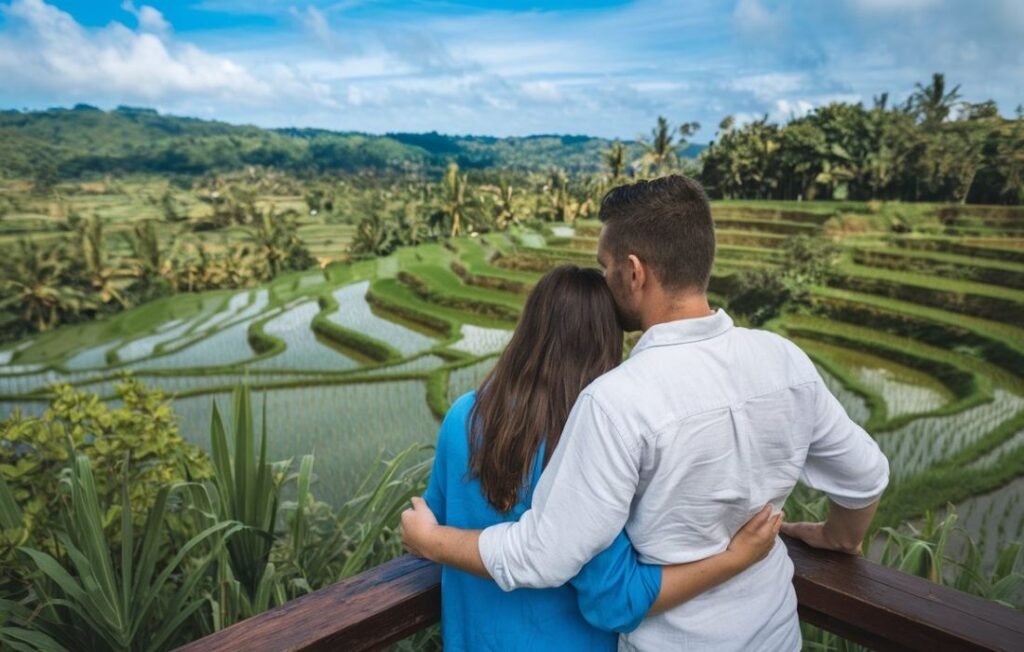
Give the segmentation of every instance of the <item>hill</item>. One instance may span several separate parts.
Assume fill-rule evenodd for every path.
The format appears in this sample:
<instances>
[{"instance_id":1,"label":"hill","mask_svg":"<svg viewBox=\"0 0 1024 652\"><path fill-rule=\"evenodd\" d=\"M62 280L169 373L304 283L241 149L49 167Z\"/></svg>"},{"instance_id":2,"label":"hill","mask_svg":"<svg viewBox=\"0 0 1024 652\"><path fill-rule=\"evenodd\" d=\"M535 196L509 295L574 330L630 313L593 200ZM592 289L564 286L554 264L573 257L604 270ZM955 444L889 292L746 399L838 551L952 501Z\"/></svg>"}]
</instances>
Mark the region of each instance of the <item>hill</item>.
<instances>
[{"instance_id":1,"label":"hill","mask_svg":"<svg viewBox=\"0 0 1024 652\"><path fill-rule=\"evenodd\" d=\"M0 178L29 177L44 174L70 179L92 174L135 172L195 175L259 165L300 172L428 171L444 167L451 160L466 168L500 167L529 171L560 167L572 172L596 171L601 165L601 154L612 142L607 139L575 135L545 135L503 138L437 134L394 133L383 135L298 128L272 129L160 114L154 109L123 107L107 112L82 103L71 109L55 108L43 111L0 111ZM692 146L683 154L695 157L703 146ZM628 143L632 154L639 155L640 144Z\"/></svg>"}]
</instances>

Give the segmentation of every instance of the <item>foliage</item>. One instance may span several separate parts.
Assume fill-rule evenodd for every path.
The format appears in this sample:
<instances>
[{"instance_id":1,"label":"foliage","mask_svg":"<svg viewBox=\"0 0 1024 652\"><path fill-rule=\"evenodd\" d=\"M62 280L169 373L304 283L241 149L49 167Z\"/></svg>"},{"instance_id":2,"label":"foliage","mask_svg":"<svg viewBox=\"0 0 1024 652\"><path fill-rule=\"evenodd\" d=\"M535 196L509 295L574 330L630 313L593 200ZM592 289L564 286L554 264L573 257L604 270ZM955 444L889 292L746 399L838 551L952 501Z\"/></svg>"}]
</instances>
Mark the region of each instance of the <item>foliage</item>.
<instances>
[{"instance_id":1,"label":"foliage","mask_svg":"<svg viewBox=\"0 0 1024 652\"><path fill-rule=\"evenodd\" d=\"M12 251L0 261L0 310L17 315L20 321L7 321L7 330L9 334L21 335L28 329L39 331L50 330L62 322L76 320L80 316L96 309L96 303L88 294L72 282L71 264L61 244L40 244L34 241L22 239Z\"/></svg>"},{"instance_id":2,"label":"foliage","mask_svg":"<svg viewBox=\"0 0 1024 652\"><path fill-rule=\"evenodd\" d=\"M752 325L759 326L776 317L788 308L810 306L810 289L815 286L825 284L832 273L839 250L835 245L824 239L801 235L787 239L783 248L784 256L779 267L756 267L738 272L729 301L729 309L747 318Z\"/></svg>"},{"instance_id":3,"label":"foliage","mask_svg":"<svg viewBox=\"0 0 1024 652\"><path fill-rule=\"evenodd\" d=\"M203 454L179 436L174 415L162 392L148 389L135 379L127 379L115 389L122 406L113 408L94 395L76 391L68 385L56 385L50 408L40 417L23 417L15 413L0 424L0 473L8 484L24 515L24 532L18 537L43 550L54 552L51 533L58 528L62 502L67 498L61 489L61 479L69 462L78 454L88 455L99 475L96 489L101 503L110 507L103 517L103 523L113 538L118 539L118 517L122 507L118 479L126 475L130 487L129 496L137 525L152 506L159 487L186 479L179 462L187 462L191 477L207 477L211 469ZM7 539L0 551L0 567L9 578L20 564Z\"/></svg>"},{"instance_id":4,"label":"foliage","mask_svg":"<svg viewBox=\"0 0 1024 652\"><path fill-rule=\"evenodd\" d=\"M599 153L609 145L609 140L584 136L539 136L504 138L426 134L390 134L383 136L309 129L270 130L159 114L155 111L120 108L107 111L52 108L45 111L0 111L0 177L24 176L37 177L40 192L48 194L58 179L109 173L150 173L197 176L257 166L307 174L311 170L350 173L368 170L393 173L442 172L450 160L467 169L502 167L519 170L544 170L556 165L575 171L597 171Z\"/></svg>"},{"instance_id":5,"label":"foliage","mask_svg":"<svg viewBox=\"0 0 1024 652\"><path fill-rule=\"evenodd\" d=\"M73 448L49 440L35 451L61 450L49 466L0 465L0 532L5 549L18 546L21 552L8 561L6 599L0 600L0 640L14 649L161 650L211 632L375 565L402 553L396 525L410 498L423 492L431 461L423 458L424 446L414 446L373 466L353 498L336 510L313 498L313 455L304 455L295 474L291 460L267 462L265 427L257 439L248 390L240 386L234 393L233 427L227 427L215 405L211 428L212 471L206 456L182 444L153 448L147 439L110 447L86 444ZM64 387L47 416L35 421L15 417L2 432L3 450L23 448L21 434L63 411L94 415L75 422L75 433L97 432L97 442L116 437L98 432L102 417L96 396L75 395ZM142 412L127 389L122 399L137 409L130 418L120 413L109 418L122 428L144 430ZM149 417L158 431L174 419L164 403ZM40 515L38 495L24 489L55 495L50 510ZM159 397L133 382L127 388L152 401ZM294 499L283 500L285 487L294 484Z\"/></svg>"},{"instance_id":6,"label":"foliage","mask_svg":"<svg viewBox=\"0 0 1024 652\"><path fill-rule=\"evenodd\" d=\"M70 500L66 512L67 526L56 533L64 564L50 554L27 546L18 549L30 558L39 575L33 582L28 603L38 602L34 608L12 600L0 600L0 610L14 626L38 631L67 649L134 651L167 649L193 614L204 605L195 593L216 553L202 551L206 544L232 535L239 527L230 521L222 521L192 536L175 549L165 553L168 538L165 534L172 485L160 487L146 515L142 538L136 546L132 509L121 509L119 556L105 532L105 514L116 506L111 502L102 506L88 456L78 454L70 465ZM120 481L120 506L130 503L130 481L126 470Z\"/></svg>"},{"instance_id":7,"label":"foliage","mask_svg":"<svg viewBox=\"0 0 1024 652\"><path fill-rule=\"evenodd\" d=\"M269 269L269 277L273 278L283 271L303 270L312 267L316 262L307 248L298 236L294 213L276 214L272 208L267 211L258 213L253 219L254 227L251 236L257 249L257 255L266 261Z\"/></svg>"},{"instance_id":8,"label":"foliage","mask_svg":"<svg viewBox=\"0 0 1024 652\"><path fill-rule=\"evenodd\" d=\"M916 92L902 104L890 106L887 93L877 98L870 109L862 104L831 103L780 126L768 121L767 116L738 127L731 118L723 120L715 139L703 153L702 181L712 195L725 198L808 199L823 198L889 199L992 203L1019 203L1023 189L1020 168L1021 119L1001 118L993 102L969 104L960 101L959 86L947 91L944 76L936 73L928 85L918 85Z\"/></svg>"}]
</instances>

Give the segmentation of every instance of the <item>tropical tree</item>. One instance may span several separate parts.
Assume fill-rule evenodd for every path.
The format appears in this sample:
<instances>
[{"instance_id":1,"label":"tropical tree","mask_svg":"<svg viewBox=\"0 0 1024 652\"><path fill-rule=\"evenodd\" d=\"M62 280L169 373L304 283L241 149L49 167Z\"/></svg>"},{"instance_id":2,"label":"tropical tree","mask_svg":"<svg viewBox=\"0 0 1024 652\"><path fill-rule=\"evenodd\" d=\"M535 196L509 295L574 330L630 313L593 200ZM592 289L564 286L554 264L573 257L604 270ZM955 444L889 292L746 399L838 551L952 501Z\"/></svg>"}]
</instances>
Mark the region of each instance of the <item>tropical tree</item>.
<instances>
[{"instance_id":1,"label":"tropical tree","mask_svg":"<svg viewBox=\"0 0 1024 652\"><path fill-rule=\"evenodd\" d=\"M0 309L13 310L20 314L22 322L38 331L47 331L66 320L96 307L90 297L78 287L69 282L68 273L69 262L64 246L57 244L45 246L23 238L12 251L7 252L0 262Z\"/></svg>"},{"instance_id":2,"label":"tropical tree","mask_svg":"<svg viewBox=\"0 0 1024 652\"><path fill-rule=\"evenodd\" d=\"M513 186L505 176L499 178L496 207L495 222L496 226L500 229L507 229L510 225L519 223L519 216L514 205L515 191Z\"/></svg>"},{"instance_id":3,"label":"tropical tree","mask_svg":"<svg viewBox=\"0 0 1024 652\"><path fill-rule=\"evenodd\" d=\"M266 211L253 210L254 214L251 220L253 226L250 230L250 235L259 255L266 261L271 278L282 271L307 269L315 264L315 260L298 235L298 227L294 211L288 211L278 214L273 207Z\"/></svg>"},{"instance_id":4,"label":"tropical tree","mask_svg":"<svg viewBox=\"0 0 1024 652\"><path fill-rule=\"evenodd\" d=\"M610 147L604 154L604 161L611 173L613 182L617 180L622 176L625 169L626 161L626 148L619 140L615 140Z\"/></svg>"},{"instance_id":5,"label":"tropical tree","mask_svg":"<svg viewBox=\"0 0 1024 652\"><path fill-rule=\"evenodd\" d=\"M665 169L673 166L679 162L674 146L674 134L666 118L658 115L656 126L651 130L650 139L645 144L645 152L641 160L649 173L660 173Z\"/></svg>"},{"instance_id":6,"label":"tropical tree","mask_svg":"<svg viewBox=\"0 0 1024 652\"><path fill-rule=\"evenodd\" d=\"M355 254L360 254L376 256L385 256L390 254L399 246L401 241L394 222L378 214L374 214L360 221L357 227L356 232L350 245L350 251Z\"/></svg>"},{"instance_id":7,"label":"tropical tree","mask_svg":"<svg viewBox=\"0 0 1024 652\"><path fill-rule=\"evenodd\" d=\"M960 85L956 85L952 90L946 91L945 77L943 73L934 73L931 82L927 85L915 84L916 90L909 100L924 125L931 128L935 127L945 121L958 103Z\"/></svg>"},{"instance_id":8,"label":"tropical tree","mask_svg":"<svg viewBox=\"0 0 1024 652\"><path fill-rule=\"evenodd\" d=\"M450 237L456 237L464 231L464 223L469 221L470 202L468 176L465 172L460 175L458 163L450 162L441 183L440 204L434 220L442 220L450 226Z\"/></svg>"},{"instance_id":9,"label":"tropical tree","mask_svg":"<svg viewBox=\"0 0 1024 652\"><path fill-rule=\"evenodd\" d=\"M102 303L107 304L115 302L123 309L128 303L115 282L121 271L116 261L110 262L102 222L98 216L92 215L77 222L75 243L80 255L78 259L83 267L82 276L98 295Z\"/></svg>"},{"instance_id":10,"label":"tropical tree","mask_svg":"<svg viewBox=\"0 0 1024 652\"><path fill-rule=\"evenodd\" d=\"M136 279L132 289L142 295L143 299L147 300L172 289L167 279L171 273L167 250L174 248L174 239L166 248L162 245L154 219L135 223L131 233L124 234L124 239L132 254L131 259L134 265L133 273Z\"/></svg>"}]
</instances>

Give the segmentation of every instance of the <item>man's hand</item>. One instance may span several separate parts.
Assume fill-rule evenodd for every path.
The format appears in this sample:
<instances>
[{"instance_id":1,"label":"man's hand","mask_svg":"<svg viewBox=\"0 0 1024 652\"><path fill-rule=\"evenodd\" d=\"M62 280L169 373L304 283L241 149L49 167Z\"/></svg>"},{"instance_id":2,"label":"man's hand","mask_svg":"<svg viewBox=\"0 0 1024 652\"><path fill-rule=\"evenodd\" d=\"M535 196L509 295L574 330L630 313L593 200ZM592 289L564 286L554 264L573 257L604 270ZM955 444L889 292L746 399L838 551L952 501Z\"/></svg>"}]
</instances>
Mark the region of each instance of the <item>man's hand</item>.
<instances>
[{"instance_id":1,"label":"man's hand","mask_svg":"<svg viewBox=\"0 0 1024 652\"><path fill-rule=\"evenodd\" d=\"M767 505L738 531L728 545L727 550L735 555L747 567L767 557L774 545L780 529L783 525L784 513L780 512L772 516L772 505Z\"/></svg>"},{"instance_id":2,"label":"man's hand","mask_svg":"<svg viewBox=\"0 0 1024 652\"><path fill-rule=\"evenodd\" d=\"M404 510L401 517L401 529L403 544L407 551L416 556L438 561L429 554L430 544L432 537L440 527L435 516L423 498L414 496L411 500L413 508Z\"/></svg>"},{"instance_id":3,"label":"man's hand","mask_svg":"<svg viewBox=\"0 0 1024 652\"><path fill-rule=\"evenodd\" d=\"M860 555L862 551L860 542L855 545L844 544L835 539L826 527L826 522L799 522L797 523L783 523L781 532L787 535L801 540L812 547L822 549L831 550L853 555Z\"/></svg>"}]
</instances>

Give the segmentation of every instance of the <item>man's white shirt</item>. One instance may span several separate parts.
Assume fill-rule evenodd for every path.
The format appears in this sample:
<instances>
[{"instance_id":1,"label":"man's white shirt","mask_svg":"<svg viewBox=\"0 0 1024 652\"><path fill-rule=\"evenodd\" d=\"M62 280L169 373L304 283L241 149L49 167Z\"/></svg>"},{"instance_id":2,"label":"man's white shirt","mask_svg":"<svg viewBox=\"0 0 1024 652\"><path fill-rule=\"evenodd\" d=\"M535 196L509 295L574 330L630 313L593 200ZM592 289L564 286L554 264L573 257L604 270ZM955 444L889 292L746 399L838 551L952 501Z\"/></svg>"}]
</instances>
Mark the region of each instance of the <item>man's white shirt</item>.
<instances>
[{"instance_id":1,"label":"man's white shirt","mask_svg":"<svg viewBox=\"0 0 1024 652\"><path fill-rule=\"evenodd\" d=\"M855 510L875 502L888 484L888 462L872 438L846 414L805 353L785 338L768 332L737 327L721 308L710 316L658 324L645 332L625 362L587 387L575 404L558 445L535 490L531 509L518 521L486 528L478 547L491 576L505 590L559 586L571 579L625 527L643 562L671 564L700 560L724 550L732 536L768 502L780 509L798 480L829 495L838 504ZM801 645L792 580L793 566L780 540L767 558L731 580L663 614L645 619L637 630L620 638L620 650L799 650Z\"/></svg>"}]
</instances>

